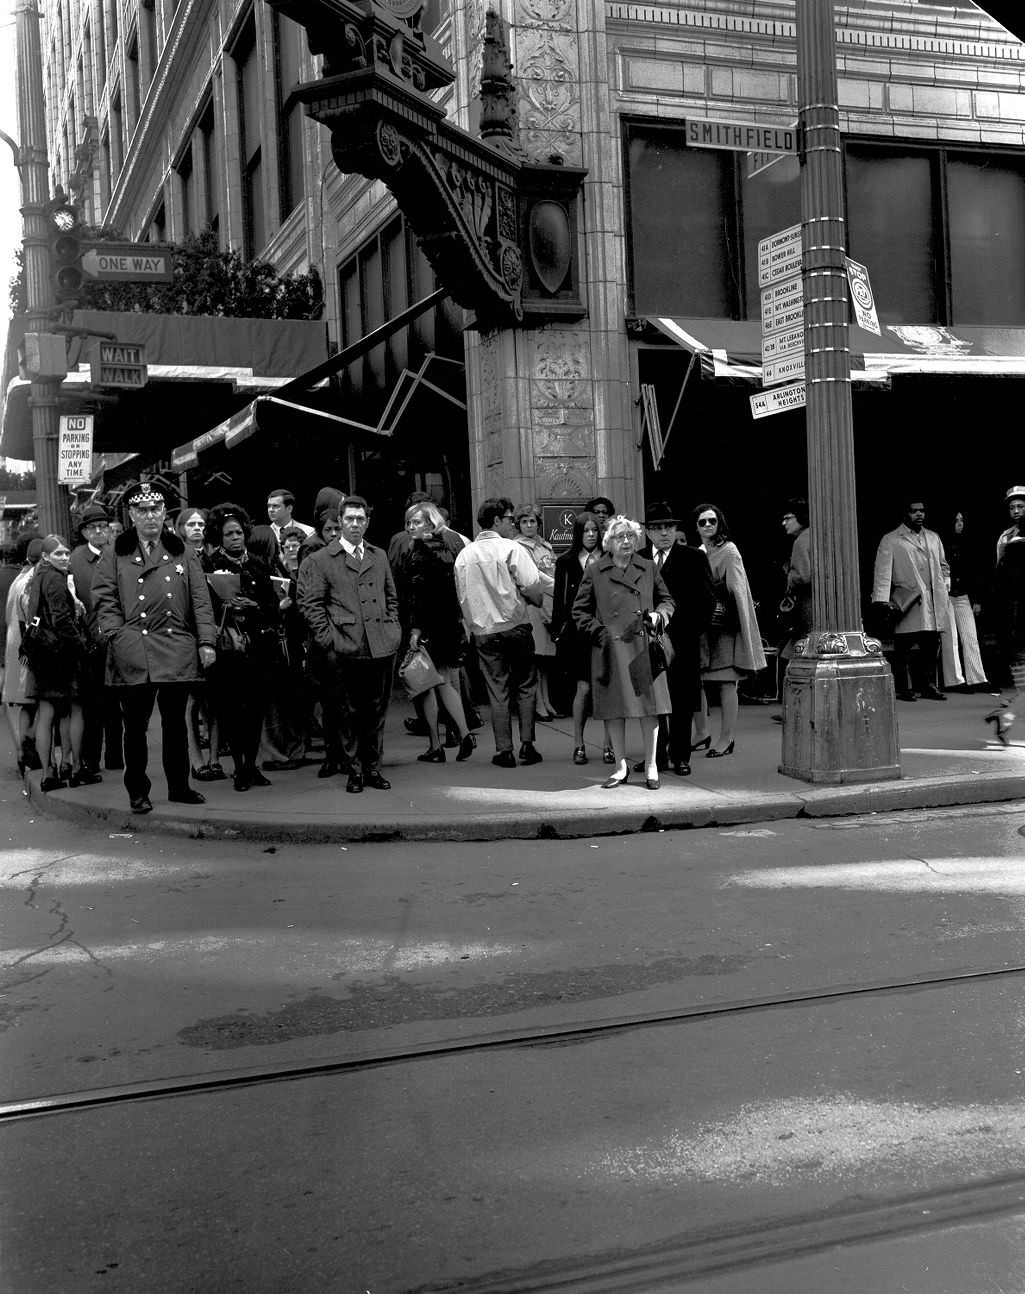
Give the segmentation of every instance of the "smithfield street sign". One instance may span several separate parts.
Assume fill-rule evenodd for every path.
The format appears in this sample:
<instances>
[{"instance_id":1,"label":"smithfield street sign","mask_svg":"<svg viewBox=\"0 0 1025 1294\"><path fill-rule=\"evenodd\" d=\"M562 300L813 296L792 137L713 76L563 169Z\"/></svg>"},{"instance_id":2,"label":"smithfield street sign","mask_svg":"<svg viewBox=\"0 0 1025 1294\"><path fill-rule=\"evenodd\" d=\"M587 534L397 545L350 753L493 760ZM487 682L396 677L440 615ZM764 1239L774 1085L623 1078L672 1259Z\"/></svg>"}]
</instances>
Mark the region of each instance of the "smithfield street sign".
<instances>
[{"instance_id":1,"label":"smithfield street sign","mask_svg":"<svg viewBox=\"0 0 1025 1294\"><path fill-rule=\"evenodd\" d=\"M171 249L143 244L103 242L87 244L81 259L81 266L84 273L91 278L101 282L173 282L173 255Z\"/></svg>"},{"instance_id":2,"label":"smithfield street sign","mask_svg":"<svg viewBox=\"0 0 1025 1294\"><path fill-rule=\"evenodd\" d=\"M796 127L767 126L752 122L687 117L685 138L687 146L724 149L749 152L784 154L798 152Z\"/></svg>"}]
</instances>

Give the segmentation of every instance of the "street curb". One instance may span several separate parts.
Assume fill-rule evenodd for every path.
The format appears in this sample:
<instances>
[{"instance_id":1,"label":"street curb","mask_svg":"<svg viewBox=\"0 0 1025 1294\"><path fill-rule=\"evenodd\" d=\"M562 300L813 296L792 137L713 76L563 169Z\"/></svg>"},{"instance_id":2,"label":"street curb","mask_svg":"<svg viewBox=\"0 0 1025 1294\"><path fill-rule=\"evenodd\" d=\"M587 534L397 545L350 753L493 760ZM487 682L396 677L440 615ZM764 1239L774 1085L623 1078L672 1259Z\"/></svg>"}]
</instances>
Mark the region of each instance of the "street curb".
<instances>
[{"instance_id":1,"label":"street curb","mask_svg":"<svg viewBox=\"0 0 1025 1294\"><path fill-rule=\"evenodd\" d=\"M87 804L39 791L39 773L26 774L26 790L34 806L53 816L120 833L159 834L196 839L281 843L496 842L506 840L558 840L752 824L800 818L822 818L1019 800L1025 798L1025 775L991 774L922 778L726 800L712 796L702 803L678 806L652 804L650 809L626 807L597 814L576 808L563 811L550 809L531 815L503 813L486 816L433 816L326 821L287 815L271 822L232 816L200 818L174 806L157 804L151 814L136 817L126 809Z\"/></svg>"}]
</instances>

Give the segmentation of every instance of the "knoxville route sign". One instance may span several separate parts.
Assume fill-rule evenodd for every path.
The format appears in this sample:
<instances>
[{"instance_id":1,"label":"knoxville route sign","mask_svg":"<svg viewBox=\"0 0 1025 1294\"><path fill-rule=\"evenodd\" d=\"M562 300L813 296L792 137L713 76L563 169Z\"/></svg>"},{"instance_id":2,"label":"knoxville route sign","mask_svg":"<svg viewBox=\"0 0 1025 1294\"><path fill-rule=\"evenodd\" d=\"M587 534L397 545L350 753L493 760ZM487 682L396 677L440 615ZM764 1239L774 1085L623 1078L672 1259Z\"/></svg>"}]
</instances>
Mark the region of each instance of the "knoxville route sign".
<instances>
[{"instance_id":1,"label":"knoxville route sign","mask_svg":"<svg viewBox=\"0 0 1025 1294\"><path fill-rule=\"evenodd\" d=\"M173 282L173 262L171 249L148 244L102 242L82 245L86 248L81 259L82 270L88 277L101 282Z\"/></svg>"}]
</instances>

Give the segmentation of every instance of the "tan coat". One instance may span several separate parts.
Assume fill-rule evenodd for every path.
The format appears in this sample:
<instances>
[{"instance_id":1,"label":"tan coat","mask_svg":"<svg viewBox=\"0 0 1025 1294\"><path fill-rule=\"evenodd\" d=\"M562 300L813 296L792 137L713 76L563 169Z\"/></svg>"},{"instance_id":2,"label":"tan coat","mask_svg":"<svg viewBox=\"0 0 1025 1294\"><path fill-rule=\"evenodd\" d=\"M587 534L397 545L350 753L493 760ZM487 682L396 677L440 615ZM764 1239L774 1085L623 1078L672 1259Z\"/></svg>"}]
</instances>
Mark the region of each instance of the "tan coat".
<instances>
[{"instance_id":1,"label":"tan coat","mask_svg":"<svg viewBox=\"0 0 1025 1294\"><path fill-rule=\"evenodd\" d=\"M937 533L924 528L917 535L904 524L884 535L878 547L875 561L872 596L873 603L888 603L894 595L902 601L910 594L919 593L918 599L896 623L893 631L900 634L927 631L942 631L949 622L949 603L947 589L949 570L940 538ZM927 557L928 576L923 580L914 556L917 550Z\"/></svg>"},{"instance_id":2,"label":"tan coat","mask_svg":"<svg viewBox=\"0 0 1025 1294\"><path fill-rule=\"evenodd\" d=\"M660 574L655 571L652 561L635 553L624 571L618 568L607 552L584 572L573 606L573 617L580 634L592 642L592 703L594 716L600 719L662 715L671 711L666 675L661 673L638 697L630 675L630 666L648 651L647 637L638 631L640 614L657 608L667 618L672 616L675 605Z\"/></svg>"}]
</instances>

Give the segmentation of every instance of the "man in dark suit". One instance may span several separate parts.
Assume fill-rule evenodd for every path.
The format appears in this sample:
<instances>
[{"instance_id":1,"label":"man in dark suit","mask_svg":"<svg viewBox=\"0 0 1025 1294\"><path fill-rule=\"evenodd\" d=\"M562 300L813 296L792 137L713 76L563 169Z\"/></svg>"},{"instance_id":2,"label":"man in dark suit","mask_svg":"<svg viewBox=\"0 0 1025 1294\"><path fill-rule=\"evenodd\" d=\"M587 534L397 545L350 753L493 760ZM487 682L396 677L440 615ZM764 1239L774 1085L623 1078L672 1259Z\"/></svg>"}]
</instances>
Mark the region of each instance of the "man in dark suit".
<instances>
[{"instance_id":1,"label":"man in dark suit","mask_svg":"<svg viewBox=\"0 0 1025 1294\"><path fill-rule=\"evenodd\" d=\"M391 785L381 774L385 717L390 696L394 659L401 637L395 581L384 550L363 541L371 509L364 498L352 494L345 499L340 516L341 535L310 556L304 565L299 605L323 654L328 678L328 722L335 722L348 773L346 791L359 794L367 786L386 791Z\"/></svg>"},{"instance_id":2,"label":"man in dark suit","mask_svg":"<svg viewBox=\"0 0 1025 1294\"><path fill-rule=\"evenodd\" d=\"M78 543L71 553L68 570L73 579L76 596L85 608L87 628L95 649L89 661L89 683L81 698L84 725L81 758L83 769L90 773L98 771L101 753L105 746L105 767L109 770L123 769L122 719L117 694L105 684L106 649L97 629L92 587L98 564L110 540L110 516L104 507L94 503L86 506L78 516L73 528Z\"/></svg>"},{"instance_id":3,"label":"man in dark suit","mask_svg":"<svg viewBox=\"0 0 1025 1294\"><path fill-rule=\"evenodd\" d=\"M707 558L702 550L688 546L679 533L679 519L670 504L656 501L647 508L644 520L649 542L643 553L654 561L675 603L675 611L666 631L676 655L668 671L668 682L673 714L660 716L657 755L660 770L671 768L679 776L690 775L692 715L702 704L700 678L700 637L710 622L716 601L711 573Z\"/></svg>"},{"instance_id":4,"label":"man in dark suit","mask_svg":"<svg viewBox=\"0 0 1025 1294\"><path fill-rule=\"evenodd\" d=\"M162 759L170 802L191 805L204 804L204 797L189 786L190 767L185 714L190 687L201 679L200 663L205 669L214 662L216 629L207 582L197 559L178 536L165 528L167 492L158 482L141 482L124 492L132 526L104 550L93 579L92 592L98 635L107 645L106 682L117 689L124 723L124 782L134 814L151 812L147 733L155 702L161 715Z\"/></svg>"}]
</instances>

